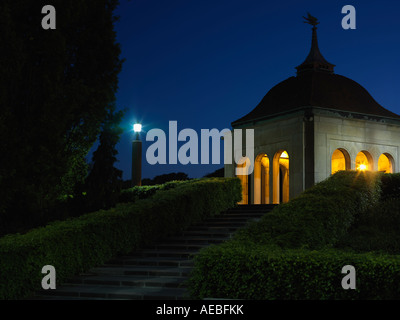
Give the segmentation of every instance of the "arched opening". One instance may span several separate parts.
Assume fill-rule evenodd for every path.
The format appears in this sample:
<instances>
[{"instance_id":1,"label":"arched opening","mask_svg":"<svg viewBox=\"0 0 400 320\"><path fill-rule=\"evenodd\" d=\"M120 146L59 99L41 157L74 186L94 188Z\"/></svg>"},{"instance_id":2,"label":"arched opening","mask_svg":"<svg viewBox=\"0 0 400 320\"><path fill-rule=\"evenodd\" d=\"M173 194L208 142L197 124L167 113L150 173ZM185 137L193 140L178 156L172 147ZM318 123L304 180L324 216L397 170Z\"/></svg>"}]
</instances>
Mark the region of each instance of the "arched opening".
<instances>
[{"instance_id":1,"label":"arched opening","mask_svg":"<svg viewBox=\"0 0 400 320\"><path fill-rule=\"evenodd\" d=\"M372 171L373 169L373 163L372 156L366 151L362 151L357 154L355 162L356 166L355 166L357 171Z\"/></svg>"},{"instance_id":2,"label":"arched opening","mask_svg":"<svg viewBox=\"0 0 400 320\"><path fill-rule=\"evenodd\" d=\"M249 177L248 172L249 174L250 160L247 158L242 158L237 165L236 174L239 179L240 179L242 187L242 200L237 204L249 204L249 185L248 180L249 182Z\"/></svg>"},{"instance_id":3,"label":"arched opening","mask_svg":"<svg viewBox=\"0 0 400 320\"><path fill-rule=\"evenodd\" d=\"M378 160L378 171L381 172L388 173L392 173L394 172L393 167L393 158L390 154L386 153L382 153Z\"/></svg>"},{"instance_id":4,"label":"arched opening","mask_svg":"<svg viewBox=\"0 0 400 320\"><path fill-rule=\"evenodd\" d=\"M273 164L273 203L277 204L284 203L289 201L289 156L287 152L283 150L276 152L274 157Z\"/></svg>"},{"instance_id":5,"label":"arched opening","mask_svg":"<svg viewBox=\"0 0 400 320\"><path fill-rule=\"evenodd\" d=\"M265 154L261 154L256 157L254 168L254 204L266 204L270 203L269 195L270 191L269 184L269 157Z\"/></svg>"},{"instance_id":6,"label":"arched opening","mask_svg":"<svg viewBox=\"0 0 400 320\"><path fill-rule=\"evenodd\" d=\"M334 151L332 155L331 162L331 174L333 174L339 171L343 171L348 170L351 168L351 163L350 156L346 150L339 148Z\"/></svg>"}]
</instances>

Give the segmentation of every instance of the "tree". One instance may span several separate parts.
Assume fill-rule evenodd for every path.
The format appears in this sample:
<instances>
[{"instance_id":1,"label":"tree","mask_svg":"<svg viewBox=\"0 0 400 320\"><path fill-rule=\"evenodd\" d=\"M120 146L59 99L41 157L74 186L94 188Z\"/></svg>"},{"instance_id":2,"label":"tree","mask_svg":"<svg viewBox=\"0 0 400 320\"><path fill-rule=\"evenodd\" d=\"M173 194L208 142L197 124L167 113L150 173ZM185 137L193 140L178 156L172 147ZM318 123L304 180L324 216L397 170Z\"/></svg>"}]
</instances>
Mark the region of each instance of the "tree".
<instances>
[{"instance_id":1,"label":"tree","mask_svg":"<svg viewBox=\"0 0 400 320\"><path fill-rule=\"evenodd\" d=\"M1 0L0 5L0 193L0 223L15 221L19 223L37 219L51 211L51 208L73 190L76 184L83 181L87 174L86 156L99 135L101 127L113 106L118 83L118 75L121 69L120 49L114 29L116 18L113 13L118 4L118 0L53 0L51 4L57 9L57 30L43 30L41 23L43 16L40 11L48 2L43 0Z\"/></svg>"},{"instance_id":2,"label":"tree","mask_svg":"<svg viewBox=\"0 0 400 320\"><path fill-rule=\"evenodd\" d=\"M119 140L122 130L118 125L120 122L123 115L121 111L116 113L110 112L103 126L99 139L99 145L97 149L93 154L91 170L86 180L84 189L86 194L85 206L87 211L93 211L101 209L107 209L114 206L118 201L122 185L122 171L114 167L114 165L117 160L116 156L118 152L115 147Z\"/></svg>"},{"instance_id":3,"label":"tree","mask_svg":"<svg viewBox=\"0 0 400 320\"><path fill-rule=\"evenodd\" d=\"M215 171L204 176L205 178L218 177L224 177L224 167L223 167L219 169L218 169Z\"/></svg>"}]
</instances>

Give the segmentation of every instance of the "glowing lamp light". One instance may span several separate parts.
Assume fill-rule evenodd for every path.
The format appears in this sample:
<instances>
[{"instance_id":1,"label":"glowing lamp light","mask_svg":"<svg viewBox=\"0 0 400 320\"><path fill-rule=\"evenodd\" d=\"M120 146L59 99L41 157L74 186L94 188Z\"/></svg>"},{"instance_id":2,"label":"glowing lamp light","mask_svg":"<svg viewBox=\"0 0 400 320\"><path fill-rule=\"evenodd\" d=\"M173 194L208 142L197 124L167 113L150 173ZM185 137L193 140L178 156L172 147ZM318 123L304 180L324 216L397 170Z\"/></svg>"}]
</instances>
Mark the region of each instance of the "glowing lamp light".
<instances>
[{"instance_id":1,"label":"glowing lamp light","mask_svg":"<svg viewBox=\"0 0 400 320\"><path fill-rule=\"evenodd\" d=\"M359 170L361 171L365 171L367 168L368 167L364 164L360 164L359 166Z\"/></svg>"},{"instance_id":2,"label":"glowing lamp light","mask_svg":"<svg viewBox=\"0 0 400 320\"><path fill-rule=\"evenodd\" d=\"M134 132L139 133L142 131L142 125L140 124L134 124L133 127Z\"/></svg>"},{"instance_id":3,"label":"glowing lamp light","mask_svg":"<svg viewBox=\"0 0 400 320\"><path fill-rule=\"evenodd\" d=\"M288 159L289 157L287 152L285 151L283 151L280 157L281 158Z\"/></svg>"}]
</instances>

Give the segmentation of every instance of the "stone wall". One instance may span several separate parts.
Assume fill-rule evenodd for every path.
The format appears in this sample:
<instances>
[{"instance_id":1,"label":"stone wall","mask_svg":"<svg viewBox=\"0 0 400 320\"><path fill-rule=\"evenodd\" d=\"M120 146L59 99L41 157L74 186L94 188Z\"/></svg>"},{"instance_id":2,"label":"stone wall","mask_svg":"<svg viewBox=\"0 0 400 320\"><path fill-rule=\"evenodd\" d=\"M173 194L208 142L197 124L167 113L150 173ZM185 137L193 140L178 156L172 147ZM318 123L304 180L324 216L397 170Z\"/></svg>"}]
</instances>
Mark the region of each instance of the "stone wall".
<instances>
[{"instance_id":1,"label":"stone wall","mask_svg":"<svg viewBox=\"0 0 400 320\"><path fill-rule=\"evenodd\" d=\"M237 128L235 129L254 129L254 161L260 153L268 156L270 163L269 185L270 199L274 199L276 203L277 194L274 198L274 167L276 168L278 162L274 161L274 156L285 150L289 156L289 197L292 198L301 193L304 189L303 132L303 112L284 117L274 119L267 121L259 122L253 125ZM251 199L251 203L254 203L254 171L249 177ZM225 177L231 177L235 175L235 169L234 165L225 165ZM238 153L245 156L245 139L243 135L242 149L233 150L234 153ZM275 189L277 188L275 180Z\"/></svg>"},{"instance_id":2,"label":"stone wall","mask_svg":"<svg viewBox=\"0 0 400 320\"><path fill-rule=\"evenodd\" d=\"M330 176L331 172L331 159L335 150L340 148L346 150L350 156L351 162L351 169L356 170L355 161L357 154L361 151L366 151L371 155L373 164L371 166L374 171L378 171L378 160L381 154L388 153L393 159L393 172L399 172L398 160L399 158L400 136L400 125L390 121L376 120L371 119L367 120L342 117L338 117L335 113L326 111L319 114L314 114L315 134L315 182L319 182Z\"/></svg>"}]
</instances>

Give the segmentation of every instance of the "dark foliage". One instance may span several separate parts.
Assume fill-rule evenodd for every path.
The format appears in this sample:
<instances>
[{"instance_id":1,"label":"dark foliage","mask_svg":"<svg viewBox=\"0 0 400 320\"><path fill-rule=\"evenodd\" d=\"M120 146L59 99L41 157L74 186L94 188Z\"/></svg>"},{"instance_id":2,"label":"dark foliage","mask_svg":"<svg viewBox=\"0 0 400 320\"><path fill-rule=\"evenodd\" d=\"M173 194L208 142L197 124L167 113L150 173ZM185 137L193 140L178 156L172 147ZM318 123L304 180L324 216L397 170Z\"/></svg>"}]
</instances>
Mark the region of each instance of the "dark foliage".
<instances>
[{"instance_id":1,"label":"dark foliage","mask_svg":"<svg viewBox=\"0 0 400 320\"><path fill-rule=\"evenodd\" d=\"M380 182L379 175L373 173L339 172L337 174L307 190L303 193L289 202L281 205L268 214L264 215L261 221L253 224L236 236L244 241L268 244L273 243L284 248L292 248L305 247L311 249L318 249L329 245L333 245L342 239L347 233L356 220L360 212L364 212L378 203L380 198Z\"/></svg>"},{"instance_id":2,"label":"dark foliage","mask_svg":"<svg viewBox=\"0 0 400 320\"><path fill-rule=\"evenodd\" d=\"M337 244L337 247L342 248L350 248L358 252L379 251L398 255L400 252L400 236L399 232L400 228L400 198L389 197L377 204L361 215L345 238Z\"/></svg>"},{"instance_id":3,"label":"dark foliage","mask_svg":"<svg viewBox=\"0 0 400 320\"><path fill-rule=\"evenodd\" d=\"M195 266L188 286L194 298L258 299L263 300L288 299L400 299L400 292L398 284L400 277L400 239L398 232L400 225L400 200L394 196L397 192L397 175L390 176L377 173L340 172L311 188L298 197L285 204L279 206L264 216L260 222L254 223L236 235L232 240L220 245L204 249L195 257ZM344 290L340 284L344 276L341 272L344 265L351 265L356 267L356 290ZM389 198L380 189L393 191Z\"/></svg>"},{"instance_id":4,"label":"dark foliage","mask_svg":"<svg viewBox=\"0 0 400 320\"><path fill-rule=\"evenodd\" d=\"M195 181L196 180L184 180L180 181L171 181L164 183L166 184L154 185L137 186L122 190L119 198L119 202L123 203L124 202L134 202L138 200L145 199L152 197L157 191L164 190L168 190L176 187L183 184Z\"/></svg>"},{"instance_id":5,"label":"dark foliage","mask_svg":"<svg viewBox=\"0 0 400 320\"><path fill-rule=\"evenodd\" d=\"M99 145L97 149L93 154L92 165L88 176L85 181L83 192L80 194L83 201L83 206L86 212L96 211L100 209L109 209L117 204L122 186L122 171L113 166L117 160L116 156L118 152L115 147L119 140L123 130L118 127L124 112L110 113L103 126L99 139Z\"/></svg>"},{"instance_id":6,"label":"dark foliage","mask_svg":"<svg viewBox=\"0 0 400 320\"><path fill-rule=\"evenodd\" d=\"M82 183L87 174L87 166L85 157L100 133L100 127L113 107L118 80L118 75L121 69L120 48L116 42L114 10L118 4L118 0L55 0L50 3L57 9L57 30L42 30L41 21L44 16L40 10L49 2L42 0L29 1L23 0L1 0L0 5L0 41L3 48L0 52L0 191L2 195L0 205L0 225L5 228L21 224L28 225L45 220L72 191L77 183Z\"/></svg>"},{"instance_id":7,"label":"dark foliage","mask_svg":"<svg viewBox=\"0 0 400 320\"><path fill-rule=\"evenodd\" d=\"M396 198L400 198L400 173L395 173L397 174L384 174L382 177L382 199Z\"/></svg>"},{"instance_id":8,"label":"dark foliage","mask_svg":"<svg viewBox=\"0 0 400 320\"><path fill-rule=\"evenodd\" d=\"M165 174L157 176L152 179L143 179L142 181L142 185L158 185L163 184L167 182L174 181L181 181L188 180L189 178L187 174L182 172L177 172L179 173L173 173Z\"/></svg>"},{"instance_id":9,"label":"dark foliage","mask_svg":"<svg viewBox=\"0 0 400 320\"><path fill-rule=\"evenodd\" d=\"M53 265L57 271L57 285L72 276L104 263L117 254L127 254L137 249L150 244L156 240L179 232L191 225L211 216L216 215L236 205L241 196L241 188L239 179L203 179L180 184L174 188L156 193L151 199L146 199L132 203L119 204L114 208L107 210L103 210L83 215L77 218L53 223L45 227L32 230L28 233L23 235L13 234L0 239L0 299L21 299L27 297L35 291L41 289L41 270L44 265Z\"/></svg>"},{"instance_id":10,"label":"dark foliage","mask_svg":"<svg viewBox=\"0 0 400 320\"><path fill-rule=\"evenodd\" d=\"M206 177L224 177L224 173L225 171L224 167L219 169L218 169L215 171L211 173L204 176L204 177L208 178Z\"/></svg>"}]
</instances>

